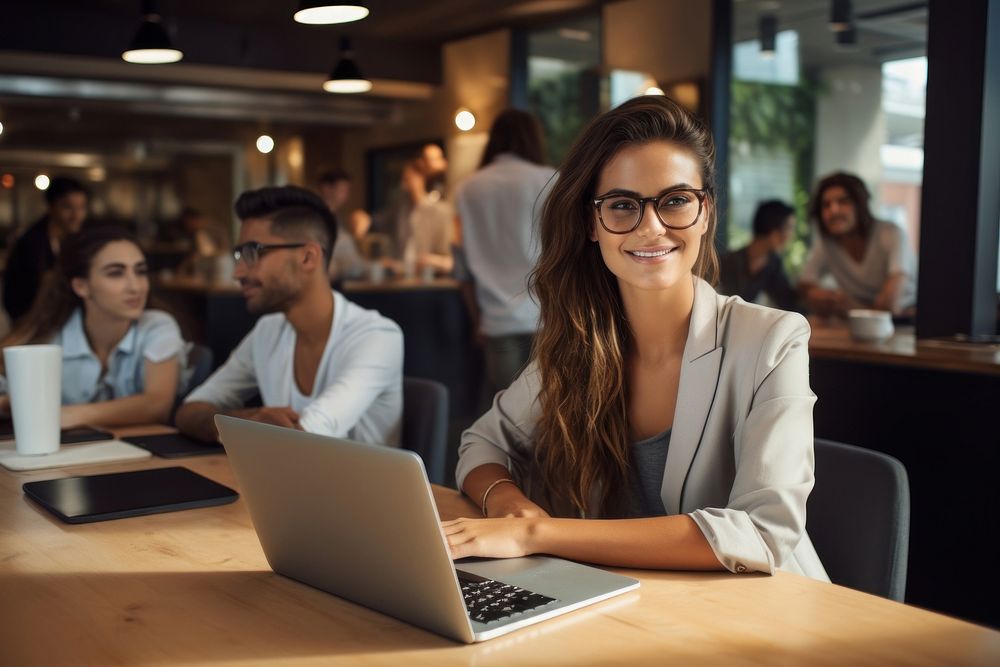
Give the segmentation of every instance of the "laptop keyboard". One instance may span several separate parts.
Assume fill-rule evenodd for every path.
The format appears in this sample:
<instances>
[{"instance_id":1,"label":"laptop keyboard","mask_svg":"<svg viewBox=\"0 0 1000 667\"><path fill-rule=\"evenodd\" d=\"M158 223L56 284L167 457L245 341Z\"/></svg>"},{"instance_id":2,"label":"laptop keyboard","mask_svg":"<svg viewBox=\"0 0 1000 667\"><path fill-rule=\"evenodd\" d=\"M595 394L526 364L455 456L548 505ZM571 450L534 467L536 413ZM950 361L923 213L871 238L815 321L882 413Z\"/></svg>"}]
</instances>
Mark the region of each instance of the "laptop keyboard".
<instances>
[{"instance_id":1,"label":"laptop keyboard","mask_svg":"<svg viewBox=\"0 0 1000 667\"><path fill-rule=\"evenodd\" d=\"M486 623L518 615L557 600L510 584L486 578L456 569L467 609L471 619L478 622Z\"/></svg>"}]
</instances>

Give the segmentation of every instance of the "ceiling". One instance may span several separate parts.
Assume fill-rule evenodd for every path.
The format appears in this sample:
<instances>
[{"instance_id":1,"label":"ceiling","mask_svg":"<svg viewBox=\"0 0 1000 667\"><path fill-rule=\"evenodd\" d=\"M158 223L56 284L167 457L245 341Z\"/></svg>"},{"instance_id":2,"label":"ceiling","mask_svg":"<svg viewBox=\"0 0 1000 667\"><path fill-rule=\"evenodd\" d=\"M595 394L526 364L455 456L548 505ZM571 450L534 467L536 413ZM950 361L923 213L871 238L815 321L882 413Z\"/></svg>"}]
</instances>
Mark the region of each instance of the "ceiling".
<instances>
[{"instance_id":1,"label":"ceiling","mask_svg":"<svg viewBox=\"0 0 1000 667\"><path fill-rule=\"evenodd\" d=\"M870 65L903 58L926 55L927 13L927 2L910 0L854 0L853 5L857 30L857 48L847 49L834 44L834 33L828 28L831 0L734 0L733 29L734 41L738 42L757 39L760 15L773 14L777 16L779 31L792 29L798 32L800 63L807 69L823 66L850 64Z\"/></svg>"}]
</instances>

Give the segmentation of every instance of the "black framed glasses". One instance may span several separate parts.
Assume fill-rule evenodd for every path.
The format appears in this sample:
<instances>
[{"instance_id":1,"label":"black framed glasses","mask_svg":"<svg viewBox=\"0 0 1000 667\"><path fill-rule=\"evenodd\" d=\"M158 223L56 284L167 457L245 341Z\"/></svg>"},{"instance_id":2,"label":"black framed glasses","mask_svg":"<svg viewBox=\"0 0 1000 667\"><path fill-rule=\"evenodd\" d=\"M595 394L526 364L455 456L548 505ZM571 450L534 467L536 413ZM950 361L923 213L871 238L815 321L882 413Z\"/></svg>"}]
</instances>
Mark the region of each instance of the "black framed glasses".
<instances>
[{"instance_id":1,"label":"black framed glasses","mask_svg":"<svg viewBox=\"0 0 1000 667\"><path fill-rule=\"evenodd\" d=\"M248 265L254 265L263 254L272 250L297 248L304 247L307 243L267 244L263 244L253 241L234 246L232 252L235 263L243 261Z\"/></svg>"},{"instance_id":2,"label":"black framed glasses","mask_svg":"<svg viewBox=\"0 0 1000 667\"><path fill-rule=\"evenodd\" d=\"M699 220L707 193L706 189L678 188L648 198L637 198L629 195L609 194L595 198L593 202L601 225L607 231L614 234L626 234L632 232L641 224L646 203L653 203L655 213L661 224L670 229L681 230L691 227Z\"/></svg>"}]
</instances>

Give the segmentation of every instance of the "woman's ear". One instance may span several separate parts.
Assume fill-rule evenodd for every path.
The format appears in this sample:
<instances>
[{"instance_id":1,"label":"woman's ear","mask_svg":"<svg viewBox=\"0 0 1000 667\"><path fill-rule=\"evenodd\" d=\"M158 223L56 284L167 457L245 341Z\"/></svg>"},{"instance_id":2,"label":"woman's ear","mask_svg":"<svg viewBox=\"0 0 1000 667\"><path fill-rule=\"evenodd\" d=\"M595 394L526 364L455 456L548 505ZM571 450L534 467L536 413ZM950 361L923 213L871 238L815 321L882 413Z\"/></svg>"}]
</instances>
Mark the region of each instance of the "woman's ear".
<instances>
[{"instance_id":1,"label":"woman's ear","mask_svg":"<svg viewBox=\"0 0 1000 667\"><path fill-rule=\"evenodd\" d=\"M704 202L701 220L699 224L699 233L702 237L706 233L709 227L709 221L714 208L714 203L712 199L708 197L706 197Z\"/></svg>"},{"instance_id":2,"label":"woman's ear","mask_svg":"<svg viewBox=\"0 0 1000 667\"><path fill-rule=\"evenodd\" d=\"M80 299L85 300L89 298L90 291L88 282L85 278L75 277L71 279L70 284L72 290Z\"/></svg>"}]
</instances>

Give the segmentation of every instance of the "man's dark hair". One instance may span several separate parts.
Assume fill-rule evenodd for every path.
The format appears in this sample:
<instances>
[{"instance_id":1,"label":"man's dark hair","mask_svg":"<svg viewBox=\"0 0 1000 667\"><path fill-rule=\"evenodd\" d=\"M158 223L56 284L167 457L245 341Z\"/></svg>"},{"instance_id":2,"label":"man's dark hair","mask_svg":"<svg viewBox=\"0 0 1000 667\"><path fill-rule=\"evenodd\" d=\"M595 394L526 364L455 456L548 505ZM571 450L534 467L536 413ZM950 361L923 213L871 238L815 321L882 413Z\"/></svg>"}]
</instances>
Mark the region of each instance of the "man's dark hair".
<instances>
[{"instance_id":1,"label":"man's dark hair","mask_svg":"<svg viewBox=\"0 0 1000 667\"><path fill-rule=\"evenodd\" d=\"M827 236L827 231L822 221L822 198L825 191L831 187L839 186L843 188L854 205L858 228L863 238L868 238L875 225L875 219L869 207L870 193L862 180L855 175L844 172L836 172L821 179L815 189L810 206L810 214L817 223L822 234Z\"/></svg>"},{"instance_id":2,"label":"man's dark hair","mask_svg":"<svg viewBox=\"0 0 1000 667\"><path fill-rule=\"evenodd\" d=\"M73 193L78 192L82 193L89 199L90 195L89 191L82 183L75 179L63 176L56 176L51 179L49 186L45 191L45 200L50 206L66 196Z\"/></svg>"},{"instance_id":3,"label":"man's dark hair","mask_svg":"<svg viewBox=\"0 0 1000 667\"><path fill-rule=\"evenodd\" d=\"M759 204L755 212L752 225L754 238L768 235L772 232L783 228L789 216L794 214L794 209L781 200L769 200Z\"/></svg>"},{"instance_id":4,"label":"man's dark hair","mask_svg":"<svg viewBox=\"0 0 1000 667\"><path fill-rule=\"evenodd\" d=\"M342 169L337 168L326 171L320 174L318 181L318 185L333 185L341 181L351 182L351 178L348 172Z\"/></svg>"},{"instance_id":5,"label":"man's dark hair","mask_svg":"<svg viewBox=\"0 0 1000 667\"><path fill-rule=\"evenodd\" d=\"M545 149L541 126L536 117L530 113L518 109L508 108L501 112L491 127L488 141L479 167L484 167L491 163L500 153L512 153L534 164L545 164Z\"/></svg>"},{"instance_id":6,"label":"man's dark hair","mask_svg":"<svg viewBox=\"0 0 1000 667\"><path fill-rule=\"evenodd\" d=\"M337 234L337 222L335 216L320 197L311 191L295 186L284 186L280 187L266 187L241 193L234 206L236 215L243 221L249 218L261 218L269 220L274 234L298 241L304 238L317 242L321 246L326 266L330 261Z\"/></svg>"}]
</instances>

